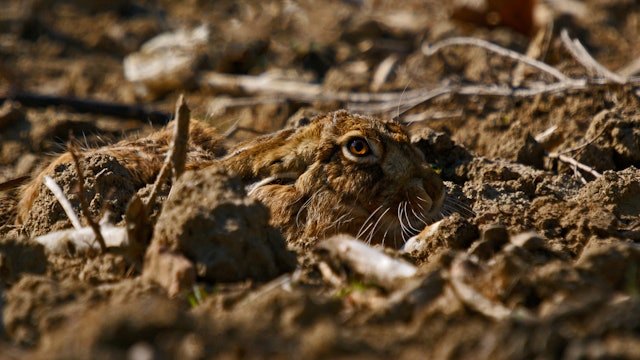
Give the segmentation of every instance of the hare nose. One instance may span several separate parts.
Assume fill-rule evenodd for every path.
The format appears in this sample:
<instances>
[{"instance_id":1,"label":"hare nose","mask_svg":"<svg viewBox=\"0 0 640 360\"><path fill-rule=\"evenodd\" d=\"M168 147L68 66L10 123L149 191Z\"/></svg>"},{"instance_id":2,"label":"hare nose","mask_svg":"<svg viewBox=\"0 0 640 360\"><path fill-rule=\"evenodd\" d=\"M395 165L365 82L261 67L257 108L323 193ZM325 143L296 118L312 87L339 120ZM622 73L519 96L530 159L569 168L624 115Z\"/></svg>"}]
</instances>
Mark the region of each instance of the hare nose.
<instances>
[{"instance_id":1,"label":"hare nose","mask_svg":"<svg viewBox=\"0 0 640 360\"><path fill-rule=\"evenodd\" d=\"M419 197L430 203L431 201L431 197L428 193L424 186L424 178L414 177L407 182L406 190L409 196L414 197Z\"/></svg>"}]
</instances>

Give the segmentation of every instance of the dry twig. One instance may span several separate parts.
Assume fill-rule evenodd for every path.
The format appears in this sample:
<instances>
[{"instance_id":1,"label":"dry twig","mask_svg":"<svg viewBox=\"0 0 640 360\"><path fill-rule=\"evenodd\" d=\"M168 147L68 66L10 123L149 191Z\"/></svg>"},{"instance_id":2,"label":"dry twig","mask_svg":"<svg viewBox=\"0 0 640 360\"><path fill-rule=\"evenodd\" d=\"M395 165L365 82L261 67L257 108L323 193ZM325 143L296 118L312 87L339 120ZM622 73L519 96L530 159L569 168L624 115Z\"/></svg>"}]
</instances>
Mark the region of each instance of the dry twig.
<instances>
[{"instance_id":1,"label":"dry twig","mask_svg":"<svg viewBox=\"0 0 640 360\"><path fill-rule=\"evenodd\" d=\"M113 103L59 96L37 94L25 92L12 92L0 96L0 103L10 100L15 101L26 107L64 106L81 113L89 113L113 116L117 118L122 118L137 119L150 122L154 124L164 125L170 119L170 115L160 111L156 111L143 106Z\"/></svg>"},{"instance_id":2,"label":"dry twig","mask_svg":"<svg viewBox=\"0 0 640 360\"><path fill-rule=\"evenodd\" d=\"M73 206L64 194L63 190L59 186L49 175L44 177L43 182L44 184L54 195L63 208L67 216L76 230L82 229L81 223L77 215L73 209Z\"/></svg>"},{"instance_id":3,"label":"dry twig","mask_svg":"<svg viewBox=\"0 0 640 360\"><path fill-rule=\"evenodd\" d=\"M339 288L345 285L345 281L333 271L329 265L323 261L318 262L318 269L323 279L328 283L337 288Z\"/></svg>"},{"instance_id":4,"label":"dry twig","mask_svg":"<svg viewBox=\"0 0 640 360\"><path fill-rule=\"evenodd\" d=\"M559 153L552 152L547 154L548 157L552 159L557 159L562 162L569 164L590 174L597 178L601 177L603 175L591 167L579 162L573 158ZM586 182L583 178L583 183Z\"/></svg>"},{"instance_id":5,"label":"dry twig","mask_svg":"<svg viewBox=\"0 0 640 360\"><path fill-rule=\"evenodd\" d=\"M344 235L337 235L325 240L318 245L319 249L327 251L334 257L349 265L349 268L361 275L388 289L394 288L402 284L402 281L411 278L417 274L417 267L402 260L393 258L378 249L376 249L353 237Z\"/></svg>"},{"instance_id":6,"label":"dry twig","mask_svg":"<svg viewBox=\"0 0 640 360\"><path fill-rule=\"evenodd\" d=\"M525 56L535 59L539 59L544 58L551 40L553 31L553 22L549 22L548 25L539 29L534 37L529 44ZM512 75L511 85L518 88L523 82L525 78L525 71L526 63L519 62L513 70Z\"/></svg>"},{"instance_id":7,"label":"dry twig","mask_svg":"<svg viewBox=\"0 0 640 360\"><path fill-rule=\"evenodd\" d=\"M73 135L70 133L70 139L67 144L67 149L73 159L76 170L78 181L78 194L81 206L81 210L94 233L96 240L100 246L102 252L106 251L105 241L100 231L100 227L93 219L90 213L88 203L84 193L84 177L75 145L73 145Z\"/></svg>"},{"instance_id":8,"label":"dry twig","mask_svg":"<svg viewBox=\"0 0 640 360\"><path fill-rule=\"evenodd\" d=\"M516 311L508 308L500 302L494 301L486 297L472 286L466 283L465 279L468 275L465 264L468 259L468 255L464 254L460 254L454 258L450 267L448 275L449 283L454 293L461 302L466 306L490 318L497 320L503 320L511 317L518 316L525 319L532 319L534 315L523 309Z\"/></svg>"},{"instance_id":9,"label":"dry twig","mask_svg":"<svg viewBox=\"0 0 640 360\"><path fill-rule=\"evenodd\" d=\"M238 91L250 94L260 94L265 93L293 100L310 102L323 101L329 102L334 101L349 103L369 103L385 101L399 101L402 97L411 96L412 91L404 94L397 92L373 93L361 93L341 91L331 91L318 84L313 84L296 81L288 80L275 79L267 75L252 76L246 75L236 75L224 74L213 72L204 72L200 74L199 82L201 86L209 87L222 92L228 92L233 93ZM416 95L423 93L425 89L419 89L416 93Z\"/></svg>"},{"instance_id":10,"label":"dry twig","mask_svg":"<svg viewBox=\"0 0 640 360\"><path fill-rule=\"evenodd\" d=\"M577 61L588 70L594 72L594 73L603 77L610 82L621 84L625 84L629 81L628 77L622 76L607 69L601 64L596 61L587 51L578 39L572 39L570 38L566 29L562 29L560 34L563 44Z\"/></svg>"},{"instance_id":11,"label":"dry twig","mask_svg":"<svg viewBox=\"0 0 640 360\"><path fill-rule=\"evenodd\" d=\"M184 101L183 95L180 95L176 105L176 123L174 129L173 137L171 145L173 152L171 157L171 161L173 165L173 181L175 182L177 179L184 171L188 146L190 115L190 111L187 105Z\"/></svg>"},{"instance_id":12,"label":"dry twig","mask_svg":"<svg viewBox=\"0 0 640 360\"><path fill-rule=\"evenodd\" d=\"M422 47L422 51L425 56L431 56L443 49L447 47L464 45L462 46L476 46L514 60L524 63L552 76L561 81L569 81L571 79L558 70L545 63L532 58L517 52L500 46L481 39L468 37L453 37L430 44L425 43Z\"/></svg>"},{"instance_id":13,"label":"dry twig","mask_svg":"<svg viewBox=\"0 0 640 360\"><path fill-rule=\"evenodd\" d=\"M181 94L176 104L176 117L173 138L169 149L162 167L157 177L145 206L148 210L154 203L161 185L168 174L172 170L174 182L184 169L184 165L186 161L186 154L188 142L188 136L190 116L190 112ZM173 163L173 170L169 167Z\"/></svg>"}]
</instances>

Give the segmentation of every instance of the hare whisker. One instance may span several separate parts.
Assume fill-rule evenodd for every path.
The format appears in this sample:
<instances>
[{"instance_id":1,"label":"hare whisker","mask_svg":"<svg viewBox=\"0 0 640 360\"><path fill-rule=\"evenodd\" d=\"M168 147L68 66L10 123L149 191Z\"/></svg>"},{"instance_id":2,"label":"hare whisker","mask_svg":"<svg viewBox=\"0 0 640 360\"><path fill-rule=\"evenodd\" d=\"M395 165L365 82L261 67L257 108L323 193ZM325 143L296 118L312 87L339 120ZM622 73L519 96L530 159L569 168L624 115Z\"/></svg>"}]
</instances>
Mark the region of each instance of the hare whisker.
<instances>
[{"instance_id":1,"label":"hare whisker","mask_svg":"<svg viewBox=\"0 0 640 360\"><path fill-rule=\"evenodd\" d=\"M382 219L387 213L390 209L391 208L387 208L378 218L370 232L368 236L367 237L368 240L367 241L369 244L373 239L374 235L379 224Z\"/></svg>"},{"instance_id":2,"label":"hare whisker","mask_svg":"<svg viewBox=\"0 0 640 360\"><path fill-rule=\"evenodd\" d=\"M441 217L442 218L447 217L452 215L453 213L452 209L447 206L443 206L440 211L439 213Z\"/></svg>"},{"instance_id":3,"label":"hare whisker","mask_svg":"<svg viewBox=\"0 0 640 360\"><path fill-rule=\"evenodd\" d=\"M374 224L373 220L375 219L375 215L378 211L382 209L383 205L381 205L373 211L365 221L360 228L355 238L359 238L363 236Z\"/></svg>"},{"instance_id":4,"label":"hare whisker","mask_svg":"<svg viewBox=\"0 0 640 360\"><path fill-rule=\"evenodd\" d=\"M464 202L458 199L450 197L447 197L442 207L447 206L457 212L466 217L475 217L476 214L470 206Z\"/></svg>"},{"instance_id":5,"label":"hare whisker","mask_svg":"<svg viewBox=\"0 0 640 360\"><path fill-rule=\"evenodd\" d=\"M375 215L383 206L384 205L381 205L375 209L363 223L361 227L355 237L359 238L371 227L372 223L369 223L370 219L371 221Z\"/></svg>"},{"instance_id":6,"label":"hare whisker","mask_svg":"<svg viewBox=\"0 0 640 360\"><path fill-rule=\"evenodd\" d=\"M414 197L417 199L416 204L418 206L419 206L422 212L422 213L426 213L430 212L426 210L425 207L429 208L431 212L433 205L433 201L428 201L425 199L419 196ZM424 204L424 207L420 204Z\"/></svg>"},{"instance_id":7,"label":"hare whisker","mask_svg":"<svg viewBox=\"0 0 640 360\"><path fill-rule=\"evenodd\" d=\"M314 198L320 193L321 189L319 189L305 201L298 211L296 215L296 220L295 218L296 225L299 229L301 227L300 220L299 221L300 216L303 211L304 210L308 208Z\"/></svg>"},{"instance_id":8,"label":"hare whisker","mask_svg":"<svg viewBox=\"0 0 640 360\"><path fill-rule=\"evenodd\" d=\"M424 214L419 214L414 210L412 206L410 206L411 211L415 218L419 220L424 226L430 225L425 221Z\"/></svg>"},{"instance_id":9,"label":"hare whisker","mask_svg":"<svg viewBox=\"0 0 640 360\"><path fill-rule=\"evenodd\" d=\"M383 240L382 242L384 246L384 241L385 241L389 232L390 228L392 224L393 223L388 223L384 233L383 236Z\"/></svg>"},{"instance_id":10,"label":"hare whisker","mask_svg":"<svg viewBox=\"0 0 640 360\"><path fill-rule=\"evenodd\" d=\"M428 203L426 202L428 201L423 198L419 196L416 196L416 198L417 198L419 202Z\"/></svg>"},{"instance_id":11,"label":"hare whisker","mask_svg":"<svg viewBox=\"0 0 640 360\"><path fill-rule=\"evenodd\" d=\"M404 223L403 221L402 210L402 203L401 203L399 204L398 205L398 210L397 215L401 228L401 233L403 241L406 241L406 236L410 234L410 231Z\"/></svg>"},{"instance_id":12,"label":"hare whisker","mask_svg":"<svg viewBox=\"0 0 640 360\"><path fill-rule=\"evenodd\" d=\"M419 229L415 228L411 221L410 216L409 218L409 213L407 209L407 205L409 204L409 201L404 201L403 204L404 202L403 208L405 217L407 221L408 227L411 231L412 229L412 233L419 233L420 231Z\"/></svg>"},{"instance_id":13,"label":"hare whisker","mask_svg":"<svg viewBox=\"0 0 640 360\"><path fill-rule=\"evenodd\" d=\"M347 212L339 217L330 224L327 229L333 228L337 230L339 229L341 225L345 223L353 220L353 217L349 218L349 214ZM344 220L348 218L350 219L346 220Z\"/></svg>"}]
</instances>

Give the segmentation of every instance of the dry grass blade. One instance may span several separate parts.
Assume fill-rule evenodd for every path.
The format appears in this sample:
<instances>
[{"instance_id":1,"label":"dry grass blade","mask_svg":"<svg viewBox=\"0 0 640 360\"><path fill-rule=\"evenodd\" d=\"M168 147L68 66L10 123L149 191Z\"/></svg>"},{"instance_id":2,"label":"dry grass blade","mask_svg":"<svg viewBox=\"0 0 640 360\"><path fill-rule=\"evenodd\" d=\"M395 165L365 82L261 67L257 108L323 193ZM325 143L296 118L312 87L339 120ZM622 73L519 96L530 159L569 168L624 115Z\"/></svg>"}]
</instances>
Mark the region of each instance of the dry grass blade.
<instances>
[{"instance_id":1,"label":"dry grass blade","mask_svg":"<svg viewBox=\"0 0 640 360\"><path fill-rule=\"evenodd\" d=\"M628 78L615 73L609 70L599 63L591 56L580 42L579 40L570 38L566 29L562 29L560 34L563 44L575 59L583 66L587 69L607 79L608 81L619 84L626 84L629 80Z\"/></svg>"},{"instance_id":2,"label":"dry grass blade","mask_svg":"<svg viewBox=\"0 0 640 360\"><path fill-rule=\"evenodd\" d=\"M67 145L67 149L73 159L78 179L78 195L80 200L81 210L94 233L96 240L100 246L102 252L106 251L106 246L105 241L100 230L100 226L94 221L90 213L88 203L84 193L84 178L79 157L77 153L77 149L73 143L73 137L70 133L70 139Z\"/></svg>"},{"instance_id":3,"label":"dry grass blade","mask_svg":"<svg viewBox=\"0 0 640 360\"><path fill-rule=\"evenodd\" d=\"M628 77L636 74L640 72L640 57L639 57L634 60L628 64L618 70L617 73L623 76Z\"/></svg>"},{"instance_id":4,"label":"dry grass blade","mask_svg":"<svg viewBox=\"0 0 640 360\"><path fill-rule=\"evenodd\" d=\"M49 176L44 176L43 182L46 187L51 191L63 208L67 216L76 230L82 229L82 225L69 200L65 196L63 191L55 181Z\"/></svg>"},{"instance_id":5,"label":"dry grass blade","mask_svg":"<svg viewBox=\"0 0 640 360\"><path fill-rule=\"evenodd\" d=\"M371 82L370 89L375 92L379 90L387 79L392 71L398 60L398 57L395 55L390 55L384 60L380 63L375 71Z\"/></svg>"},{"instance_id":6,"label":"dry grass blade","mask_svg":"<svg viewBox=\"0 0 640 360\"><path fill-rule=\"evenodd\" d=\"M447 47L456 46L475 46L515 60L524 63L550 75L561 81L567 81L571 79L558 70L545 63L514 51L489 42L481 39L468 37L453 37L430 44L425 43L422 47L422 51L425 56L431 56L443 49Z\"/></svg>"},{"instance_id":7,"label":"dry grass blade","mask_svg":"<svg viewBox=\"0 0 640 360\"><path fill-rule=\"evenodd\" d=\"M83 227L70 202L65 196L63 191L51 177L45 176L43 180L44 185L50 189L62 207L73 225L74 229L70 229L52 232L34 238L34 240L43 245L48 253L63 254L68 253L71 248L74 254L85 254L95 248L97 237L96 230L89 227ZM105 242L103 234L106 234L106 238L108 242L99 243L100 251L104 252L107 245L111 247L120 246L125 248L128 244L127 231L123 228L114 226L105 221L98 228L98 233Z\"/></svg>"},{"instance_id":8,"label":"dry grass blade","mask_svg":"<svg viewBox=\"0 0 640 360\"><path fill-rule=\"evenodd\" d=\"M297 81L274 79L266 75L253 76L245 75L234 75L211 72L203 72L200 76L200 84L205 87L209 87L222 92L236 93L239 92L251 94L269 94L282 97L293 100L313 102L320 101L336 101L350 103L366 103L398 101L405 97L411 98L425 92L423 88L416 92L404 92L366 93L360 93L340 91L332 91L323 87L322 85L306 83Z\"/></svg>"}]
</instances>

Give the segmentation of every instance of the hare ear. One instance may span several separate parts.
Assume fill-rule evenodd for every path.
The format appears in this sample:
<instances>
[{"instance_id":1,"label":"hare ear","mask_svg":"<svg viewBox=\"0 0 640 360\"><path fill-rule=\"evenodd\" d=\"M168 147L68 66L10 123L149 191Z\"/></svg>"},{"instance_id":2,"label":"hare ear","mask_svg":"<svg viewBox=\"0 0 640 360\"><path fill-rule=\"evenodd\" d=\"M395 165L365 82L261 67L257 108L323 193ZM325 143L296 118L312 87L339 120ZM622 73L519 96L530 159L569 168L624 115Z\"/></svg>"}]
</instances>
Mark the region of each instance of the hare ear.
<instances>
[{"instance_id":1,"label":"hare ear","mask_svg":"<svg viewBox=\"0 0 640 360\"><path fill-rule=\"evenodd\" d=\"M247 182L258 181L279 174L291 174L300 175L315 159L315 153L319 140L319 132L314 130L313 124L297 129L287 129L249 141L232 149L229 155L220 160L226 168L234 172Z\"/></svg>"}]
</instances>

